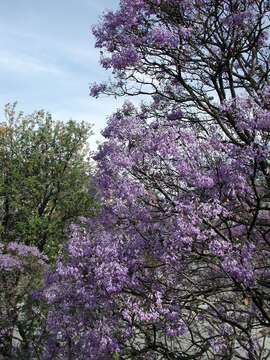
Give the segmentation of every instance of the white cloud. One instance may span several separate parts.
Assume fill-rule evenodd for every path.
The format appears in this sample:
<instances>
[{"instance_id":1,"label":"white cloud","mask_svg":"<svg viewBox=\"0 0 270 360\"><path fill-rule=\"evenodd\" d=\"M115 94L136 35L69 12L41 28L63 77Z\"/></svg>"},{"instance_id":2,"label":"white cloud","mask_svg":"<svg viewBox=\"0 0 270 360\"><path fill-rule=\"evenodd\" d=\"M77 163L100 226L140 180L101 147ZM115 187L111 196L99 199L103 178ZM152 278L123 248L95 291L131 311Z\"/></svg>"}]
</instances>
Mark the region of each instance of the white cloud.
<instances>
[{"instance_id":1,"label":"white cloud","mask_svg":"<svg viewBox=\"0 0 270 360\"><path fill-rule=\"evenodd\" d=\"M53 64L45 63L31 56L19 54L14 54L10 52L0 52L0 64L1 68L10 71L14 71L20 73L44 73L57 75L62 74L62 70Z\"/></svg>"}]
</instances>

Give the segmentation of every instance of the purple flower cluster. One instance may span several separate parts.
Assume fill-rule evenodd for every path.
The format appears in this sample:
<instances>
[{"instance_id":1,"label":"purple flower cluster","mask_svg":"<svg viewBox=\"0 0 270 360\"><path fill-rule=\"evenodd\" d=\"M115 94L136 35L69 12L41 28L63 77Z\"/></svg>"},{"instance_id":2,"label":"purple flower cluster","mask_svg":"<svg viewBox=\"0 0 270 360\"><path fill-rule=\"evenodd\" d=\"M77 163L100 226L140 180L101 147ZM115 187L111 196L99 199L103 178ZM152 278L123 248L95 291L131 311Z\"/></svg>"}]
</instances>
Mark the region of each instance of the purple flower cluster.
<instances>
[{"instance_id":1,"label":"purple flower cluster","mask_svg":"<svg viewBox=\"0 0 270 360\"><path fill-rule=\"evenodd\" d=\"M51 335L46 348L46 357L86 359L124 358L128 359L197 358L229 358L233 356L245 359L262 358L268 339L260 335L270 325L269 310L269 189L270 157L269 117L270 111L269 88L267 84L269 48L266 43L264 19L270 11L264 1L160 0L121 0L119 10L105 14L102 23L94 29L98 46L105 51L101 61L104 68L113 68L116 84L110 84L110 91L116 94L150 94L149 98L137 108L129 102L111 116L103 133L105 140L95 155L96 165L95 181L102 207L96 219L83 219L83 225L73 226L67 257L59 259L55 272L48 275L44 296L50 305L47 327ZM96 96L109 89L95 84L92 95ZM256 28L249 18L258 22Z\"/></svg>"},{"instance_id":2,"label":"purple flower cluster","mask_svg":"<svg viewBox=\"0 0 270 360\"><path fill-rule=\"evenodd\" d=\"M97 98L98 98L99 95L106 90L106 85L104 84L100 84L94 83L90 88L90 96Z\"/></svg>"},{"instance_id":3,"label":"purple flower cluster","mask_svg":"<svg viewBox=\"0 0 270 360\"><path fill-rule=\"evenodd\" d=\"M46 261L47 261L47 257L41 254L37 248L33 246L29 246L15 242L12 242L7 244L0 243L0 268L5 271L14 270L23 271L25 265L29 258L35 259L41 265L45 265Z\"/></svg>"},{"instance_id":4,"label":"purple flower cluster","mask_svg":"<svg viewBox=\"0 0 270 360\"><path fill-rule=\"evenodd\" d=\"M40 310L35 307L31 307L32 293L38 283L42 278L44 272L47 268L46 264L47 258L41 254L37 248L33 246L29 246L15 242L5 243L0 242L0 247L0 353L8 358L19 355L19 351L22 344L27 342L29 347L29 351L31 351L32 341L31 336L23 338L22 334L29 333L28 324L32 324L40 318ZM36 327L35 333L39 332L40 328ZM34 344L36 349L39 344Z\"/></svg>"},{"instance_id":5,"label":"purple flower cluster","mask_svg":"<svg viewBox=\"0 0 270 360\"><path fill-rule=\"evenodd\" d=\"M69 246L70 261L59 261L55 274L52 275L44 294L48 302L58 310L49 317L48 326L55 335L60 337L62 343L74 342L74 349L81 349L76 357L81 358L124 351L125 346L133 346L139 350L144 343L140 329L155 326L160 336L167 338L184 338L187 344L191 341L188 334L196 328L190 318L192 312L195 316L197 309L186 309L184 304L193 292L199 294L214 288L219 290L207 299L215 304L227 300L228 308L224 310L229 324L232 320L231 305L243 307L234 297L234 287L252 292L258 285L262 275L256 275L255 269L267 260L262 258L261 249L265 246L263 225L251 226L255 214L256 192L265 193L265 185L262 172L258 170L256 189L250 180L254 171L254 160L258 151L266 145L263 130L257 130L260 142L243 147L224 142L217 127L207 136L196 136L192 128L167 117L156 120L148 118L145 106L138 110L126 103L123 109L112 116L104 133L107 140L100 148L96 156L97 166L96 183L105 206L98 218L90 221L86 219L84 229L74 226ZM226 335L209 342L215 351L222 350ZM220 324L225 320L210 309L207 317ZM201 299L192 297L200 313L204 313L204 295ZM197 325L202 332L206 323L202 320ZM232 288L227 294L222 294L222 287ZM176 342L170 350L178 352ZM256 309L256 316L260 317L260 310ZM75 339L79 331L78 344ZM225 111L232 111L229 105ZM64 322L65 332L61 331Z\"/></svg>"}]
</instances>

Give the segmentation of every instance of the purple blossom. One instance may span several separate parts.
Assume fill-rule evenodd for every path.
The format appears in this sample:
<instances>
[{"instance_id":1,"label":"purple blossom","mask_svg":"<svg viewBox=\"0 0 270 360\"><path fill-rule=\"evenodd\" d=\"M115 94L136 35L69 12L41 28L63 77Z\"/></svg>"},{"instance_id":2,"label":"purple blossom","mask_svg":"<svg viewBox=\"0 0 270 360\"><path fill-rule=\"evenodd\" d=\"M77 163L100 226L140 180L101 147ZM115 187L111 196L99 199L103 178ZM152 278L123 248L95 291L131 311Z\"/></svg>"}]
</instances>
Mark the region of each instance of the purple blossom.
<instances>
[{"instance_id":1,"label":"purple blossom","mask_svg":"<svg viewBox=\"0 0 270 360\"><path fill-rule=\"evenodd\" d=\"M90 88L90 96L97 98L98 98L99 95L106 90L106 85L104 84L100 84L94 83Z\"/></svg>"},{"instance_id":2,"label":"purple blossom","mask_svg":"<svg viewBox=\"0 0 270 360\"><path fill-rule=\"evenodd\" d=\"M103 51L101 62L104 68L113 70L114 81L107 85L95 85L91 94L95 96L109 89L115 95L149 95L139 107L128 103L111 116L103 133L105 140L95 155L96 169L94 180L102 207L94 219L82 219L83 226L73 225L66 256L57 263L55 270L48 275L44 295L50 307L46 326L53 339L46 347L48 357L68 358L68 350L78 359L95 359L142 356L146 359L162 358L166 352L176 358L182 353L192 358L241 356L250 348L251 335L268 326L269 228L269 119L270 93L267 85L269 48L266 44L266 35L261 35L263 21L267 22L269 9L263 5L258 11L258 2L251 0L214 2L210 0L185 1L181 0L148 1L144 0L121 0L118 10L106 13L100 25L94 28L97 44Z\"/></svg>"}]
</instances>

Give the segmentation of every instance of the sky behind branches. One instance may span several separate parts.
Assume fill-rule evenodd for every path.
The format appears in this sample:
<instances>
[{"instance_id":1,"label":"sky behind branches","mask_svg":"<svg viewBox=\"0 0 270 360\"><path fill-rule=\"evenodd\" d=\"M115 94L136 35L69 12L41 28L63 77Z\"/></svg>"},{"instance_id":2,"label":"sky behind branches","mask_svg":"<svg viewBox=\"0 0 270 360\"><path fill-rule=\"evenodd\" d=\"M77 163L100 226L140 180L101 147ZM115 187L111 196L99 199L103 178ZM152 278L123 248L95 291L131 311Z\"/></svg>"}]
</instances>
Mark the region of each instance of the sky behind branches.
<instances>
[{"instance_id":1,"label":"sky behind branches","mask_svg":"<svg viewBox=\"0 0 270 360\"><path fill-rule=\"evenodd\" d=\"M44 109L52 113L53 117L60 120L67 120L71 118L78 120L84 120L93 124L95 134L91 148L95 148L94 141L102 139L99 133L106 123L106 117L121 104L112 98L93 99L89 97L89 84L95 81L99 82L106 79L109 75L99 66L99 51L94 46L95 41L91 33L91 26L96 24L103 11L116 8L118 0L10 0L6 1L2 0L0 4L0 104L2 110L7 102L18 101L17 109L27 113L40 109Z\"/></svg>"}]
</instances>

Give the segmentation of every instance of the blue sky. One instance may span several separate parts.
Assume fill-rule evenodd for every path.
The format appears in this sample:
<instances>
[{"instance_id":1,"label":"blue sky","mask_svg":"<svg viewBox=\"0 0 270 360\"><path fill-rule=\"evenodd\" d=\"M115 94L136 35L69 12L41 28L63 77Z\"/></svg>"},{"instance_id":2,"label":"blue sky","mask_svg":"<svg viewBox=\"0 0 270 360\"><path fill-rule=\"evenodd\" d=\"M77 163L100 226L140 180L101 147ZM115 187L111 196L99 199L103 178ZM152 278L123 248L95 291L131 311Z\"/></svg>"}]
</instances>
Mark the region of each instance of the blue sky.
<instances>
[{"instance_id":1,"label":"blue sky","mask_svg":"<svg viewBox=\"0 0 270 360\"><path fill-rule=\"evenodd\" d=\"M89 97L89 84L95 81L99 82L110 76L99 65L99 50L94 48L94 39L91 33L91 26L97 23L100 16L104 10L117 8L118 0L2 0L0 4L0 103L1 110L7 102L18 101L17 109L28 113L41 108L51 112L54 118L62 120L67 120L71 118L78 120L84 120L93 124L95 135L92 141L92 148L96 148L94 143L102 139L99 133L106 123L106 117L121 104L113 98L102 98L97 100Z\"/></svg>"}]
</instances>

